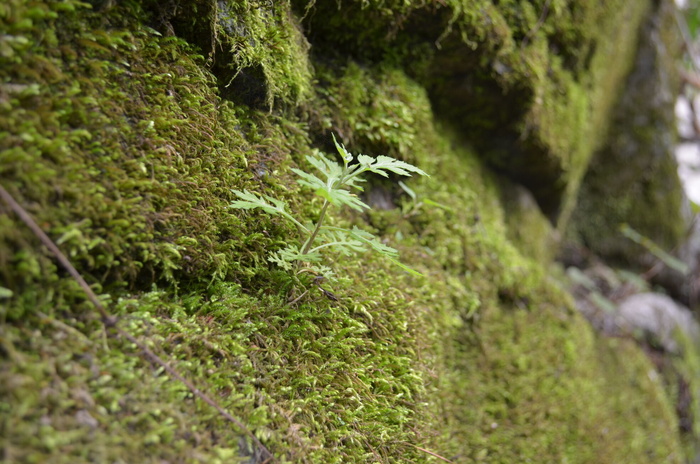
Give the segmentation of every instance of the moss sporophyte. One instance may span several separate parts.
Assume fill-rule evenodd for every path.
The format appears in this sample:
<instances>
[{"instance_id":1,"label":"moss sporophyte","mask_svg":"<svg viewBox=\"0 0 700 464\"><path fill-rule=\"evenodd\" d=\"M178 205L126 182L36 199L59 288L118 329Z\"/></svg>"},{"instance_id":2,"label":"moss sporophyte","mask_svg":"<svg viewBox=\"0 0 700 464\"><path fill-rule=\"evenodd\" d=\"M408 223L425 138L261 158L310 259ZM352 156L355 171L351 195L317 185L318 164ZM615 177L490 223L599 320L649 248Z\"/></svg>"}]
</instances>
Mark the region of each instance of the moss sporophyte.
<instances>
[{"instance_id":1,"label":"moss sporophyte","mask_svg":"<svg viewBox=\"0 0 700 464\"><path fill-rule=\"evenodd\" d=\"M329 159L319 152L312 156L307 155L306 159L320 174L319 176L297 169L291 169L300 178L296 181L301 185L313 189L316 194L324 199L316 222L303 222L290 214L284 202L263 194L256 194L245 190L232 192L240 199L231 203L230 208L241 209L253 209L258 208L269 214L283 217L296 226L299 234L298 241L289 244L283 248L270 254L268 260L285 270L294 272L296 276L306 272L327 278L332 278L332 270L323 264L323 250L332 249L348 256L367 250L373 250L408 272L417 275L422 275L399 261L397 250L384 244L374 235L355 226L351 229L324 225L330 206L341 207L346 206L359 211L371 208L350 190L362 191L361 183L365 181L359 176L367 172L372 172L387 178L389 172L404 176L411 176L412 172L427 177L425 172L413 165L387 156L372 157L360 154L356 158L341 144L333 137L335 146L343 161L342 165Z\"/></svg>"}]
</instances>

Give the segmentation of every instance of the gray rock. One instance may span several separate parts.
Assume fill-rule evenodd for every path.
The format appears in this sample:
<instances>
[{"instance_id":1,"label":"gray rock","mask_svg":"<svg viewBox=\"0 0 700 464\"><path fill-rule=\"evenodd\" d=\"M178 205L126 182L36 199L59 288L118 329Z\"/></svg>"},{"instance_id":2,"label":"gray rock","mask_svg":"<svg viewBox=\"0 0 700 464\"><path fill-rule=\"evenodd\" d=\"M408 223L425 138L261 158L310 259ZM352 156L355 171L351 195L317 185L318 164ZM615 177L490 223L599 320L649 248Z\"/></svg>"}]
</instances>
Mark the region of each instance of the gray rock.
<instances>
[{"instance_id":1,"label":"gray rock","mask_svg":"<svg viewBox=\"0 0 700 464\"><path fill-rule=\"evenodd\" d=\"M684 335L696 343L700 342L700 326L688 308L679 304L669 297L665 295L654 293L641 293L630 296L621 302L615 315L615 322L618 331L625 333L636 333L641 332L666 351L673 353L678 353L680 349L678 336Z\"/></svg>"}]
</instances>

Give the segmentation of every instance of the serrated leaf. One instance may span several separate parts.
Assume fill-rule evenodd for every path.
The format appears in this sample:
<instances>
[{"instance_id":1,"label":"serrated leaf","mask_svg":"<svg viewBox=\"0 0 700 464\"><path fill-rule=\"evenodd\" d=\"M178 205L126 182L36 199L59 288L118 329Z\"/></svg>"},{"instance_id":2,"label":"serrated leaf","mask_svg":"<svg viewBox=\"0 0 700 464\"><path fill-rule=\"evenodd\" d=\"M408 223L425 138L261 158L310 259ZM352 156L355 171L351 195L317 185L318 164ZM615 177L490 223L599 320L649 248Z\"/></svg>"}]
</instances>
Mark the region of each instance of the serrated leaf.
<instances>
[{"instance_id":1,"label":"serrated leaf","mask_svg":"<svg viewBox=\"0 0 700 464\"><path fill-rule=\"evenodd\" d=\"M386 256L394 257L398 257L398 251L395 249L384 244L374 235L368 232L358 228L355 225L352 230L348 231L351 236L367 244L373 249L378 252Z\"/></svg>"},{"instance_id":2,"label":"serrated leaf","mask_svg":"<svg viewBox=\"0 0 700 464\"><path fill-rule=\"evenodd\" d=\"M371 209L368 205L362 201L357 196L346 190L343 189L339 190L335 190L329 193L329 201L336 205L346 205L358 211L362 211L366 209Z\"/></svg>"},{"instance_id":3,"label":"serrated leaf","mask_svg":"<svg viewBox=\"0 0 700 464\"><path fill-rule=\"evenodd\" d=\"M375 163L367 167L369 171L388 177L387 171L396 173L397 174L405 176L411 176L411 173L415 173L423 176L427 176L429 175L417 167L405 162L386 156L380 155L375 159Z\"/></svg>"},{"instance_id":4,"label":"serrated leaf","mask_svg":"<svg viewBox=\"0 0 700 464\"><path fill-rule=\"evenodd\" d=\"M298 247L290 245L272 254L268 257L268 261L276 264L285 270L292 270L294 262L304 262L309 263L316 262L320 262L322 257L319 253L315 252L305 253L306 254L301 253Z\"/></svg>"},{"instance_id":5,"label":"serrated leaf","mask_svg":"<svg viewBox=\"0 0 700 464\"><path fill-rule=\"evenodd\" d=\"M233 193L241 199L231 203L228 207L235 209L261 209L267 213L273 215L283 216L302 230L309 231L306 227L298 221L286 211L286 205L284 202L265 195L257 195L246 190L242 191L232 190Z\"/></svg>"},{"instance_id":6,"label":"serrated leaf","mask_svg":"<svg viewBox=\"0 0 700 464\"><path fill-rule=\"evenodd\" d=\"M313 156L308 155L304 158L326 177L328 182L333 183L341 177L344 169L337 163L327 158L320 152Z\"/></svg>"},{"instance_id":7,"label":"serrated leaf","mask_svg":"<svg viewBox=\"0 0 700 464\"><path fill-rule=\"evenodd\" d=\"M357 159L360 164L361 165L365 166L369 166L373 164L375 162L375 158L373 158L369 156L360 154Z\"/></svg>"},{"instance_id":8,"label":"serrated leaf","mask_svg":"<svg viewBox=\"0 0 700 464\"><path fill-rule=\"evenodd\" d=\"M310 188L315 191L318 190L324 190L328 191L328 187L326 183L322 180L312 174L307 173L301 170L294 168L290 169L302 179L297 181L299 184Z\"/></svg>"},{"instance_id":9,"label":"serrated leaf","mask_svg":"<svg viewBox=\"0 0 700 464\"><path fill-rule=\"evenodd\" d=\"M311 250L316 251L326 248L331 247L346 256L363 251L367 249L365 242L354 239L350 236L350 231L340 228L322 228L318 236L322 238L323 243Z\"/></svg>"},{"instance_id":10,"label":"serrated leaf","mask_svg":"<svg viewBox=\"0 0 700 464\"><path fill-rule=\"evenodd\" d=\"M321 249L331 248L344 255L351 255L369 249L381 254L406 271L415 275L421 274L398 261L398 251L382 242L379 238L368 232L353 226L352 230L341 228L324 226L323 221L329 205L347 206L360 212L370 207L349 190L353 188L362 190L360 183L365 182L359 175L368 171L387 177L391 173L406 176L414 174L427 175L424 171L408 163L386 156L372 157L358 154L357 163L350 165L355 157L333 136L334 143L343 161L343 166L328 158L321 152L306 156L306 160L314 167L316 172L308 172L298 169L291 169L298 177L299 185L311 189L325 201L317 224L303 225L287 212L285 202L264 195L243 191L232 190L239 199L231 203L230 207L240 209L261 209L268 214L282 216L298 226L302 236L298 237L304 245L290 245L273 253L268 257L269 261L288 271L307 272L328 276L331 272L327 267L316 264L322 261ZM415 197L415 193L402 184L402 187ZM305 263L301 270L296 263Z\"/></svg>"}]
</instances>

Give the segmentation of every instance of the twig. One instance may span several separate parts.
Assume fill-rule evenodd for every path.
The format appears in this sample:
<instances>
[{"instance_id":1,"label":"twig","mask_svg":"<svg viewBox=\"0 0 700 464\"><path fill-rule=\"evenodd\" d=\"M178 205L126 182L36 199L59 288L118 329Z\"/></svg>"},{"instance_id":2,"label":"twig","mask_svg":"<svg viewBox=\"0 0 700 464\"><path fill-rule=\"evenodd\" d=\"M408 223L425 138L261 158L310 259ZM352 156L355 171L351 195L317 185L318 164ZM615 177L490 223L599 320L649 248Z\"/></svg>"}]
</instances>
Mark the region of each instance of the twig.
<instances>
[{"instance_id":1,"label":"twig","mask_svg":"<svg viewBox=\"0 0 700 464\"><path fill-rule=\"evenodd\" d=\"M528 44L530 40L539 30L543 25L548 15L551 0L547 0L543 8L540 16L537 22L533 28L531 28L523 39L521 43L521 48L523 48Z\"/></svg>"},{"instance_id":2,"label":"twig","mask_svg":"<svg viewBox=\"0 0 700 464\"><path fill-rule=\"evenodd\" d=\"M212 407L223 417L249 436L262 452L266 462L273 462L273 456L254 434L240 421L234 417L205 393L198 388L190 381L180 374L164 360L132 335L121 328L117 325L118 319L107 311L96 295L81 275L57 246L39 226L20 204L0 185L0 196L51 252L59 262L79 284L88 298L99 312L103 323L108 328L113 328L117 334L135 345L149 361L163 368L170 376L183 384L190 390L192 394Z\"/></svg>"},{"instance_id":3,"label":"twig","mask_svg":"<svg viewBox=\"0 0 700 464\"><path fill-rule=\"evenodd\" d=\"M693 49L693 44L690 31L689 30L687 22L678 9L679 8L674 8L674 15L677 25L682 37L685 47L690 59L692 65L696 72L700 71L700 67L697 59Z\"/></svg>"},{"instance_id":4,"label":"twig","mask_svg":"<svg viewBox=\"0 0 700 464\"><path fill-rule=\"evenodd\" d=\"M413 447L418 450L426 453L436 458L448 463L454 464L454 462L444 457L439 455L436 453L426 449L407 442L402 442Z\"/></svg>"}]
</instances>

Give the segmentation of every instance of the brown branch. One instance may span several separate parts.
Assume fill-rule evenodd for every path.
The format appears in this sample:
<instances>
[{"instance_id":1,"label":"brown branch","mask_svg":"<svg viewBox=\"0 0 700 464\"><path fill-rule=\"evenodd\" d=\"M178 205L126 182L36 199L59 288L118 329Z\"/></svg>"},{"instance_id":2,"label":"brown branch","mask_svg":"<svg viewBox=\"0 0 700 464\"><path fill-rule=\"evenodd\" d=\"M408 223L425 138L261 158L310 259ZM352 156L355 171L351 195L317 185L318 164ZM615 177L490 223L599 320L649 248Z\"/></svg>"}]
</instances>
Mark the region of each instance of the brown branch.
<instances>
[{"instance_id":1,"label":"brown branch","mask_svg":"<svg viewBox=\"0 0 700 464\"><path fill-rule=\"evenodd\" d=\"M426 453L432 456L445 462L454 464L454 462L436 453L424 448L420 447L408 442L401 442L412 447L418 450Z\"/></svg>"},{"instance_id":2,"label":"brown branch","mask_svg":"<svg viewBox=\"0 0 700 464\"><path fill-rule=\"evenodd\" d=\"M0 196L8 205L50 251L60 263L79 284L88 298L99 312L103 323L108 328L113 328L117 334L135 345L150 362L163 368L171 377L180 382L188 388L192 394L212 407L223 417L249 436L255 444L262 451L265 462L273 462L273 456L254 434L240 421L234 417L209 396L180 374L170 365L135 337L117 325L118 319L109 313L79 272L75 268L57 246L39 226L20 204L10 195L4 187L0 184Z\"/></svg>"},{"instance_id":3,"label":"brown branch","mask_svg":"<svg viewBox=\"0 0 700 464\"><path fill-rule=\"evenodd\" d=\"M691 72L681 68L680 71L680 75L682 79L685 83L689 84L696 88L700 89L700 76L698 76L697 72Z\"/></svg>"},{"instance_id":4,"label":"brown branch","mask_svg":"<svg viewBox=\"0 0 700 464\"><path fill-rule=\"evenodd\" d=\"M544 5L542 11L538 20L534 27L530 29L526 35L521 42L521 48L524 48L528 44L530 40L540 29L544 24L544 23L547 18L551 1L552 0L547 0Z\"/></svg>"}]
</instances>

